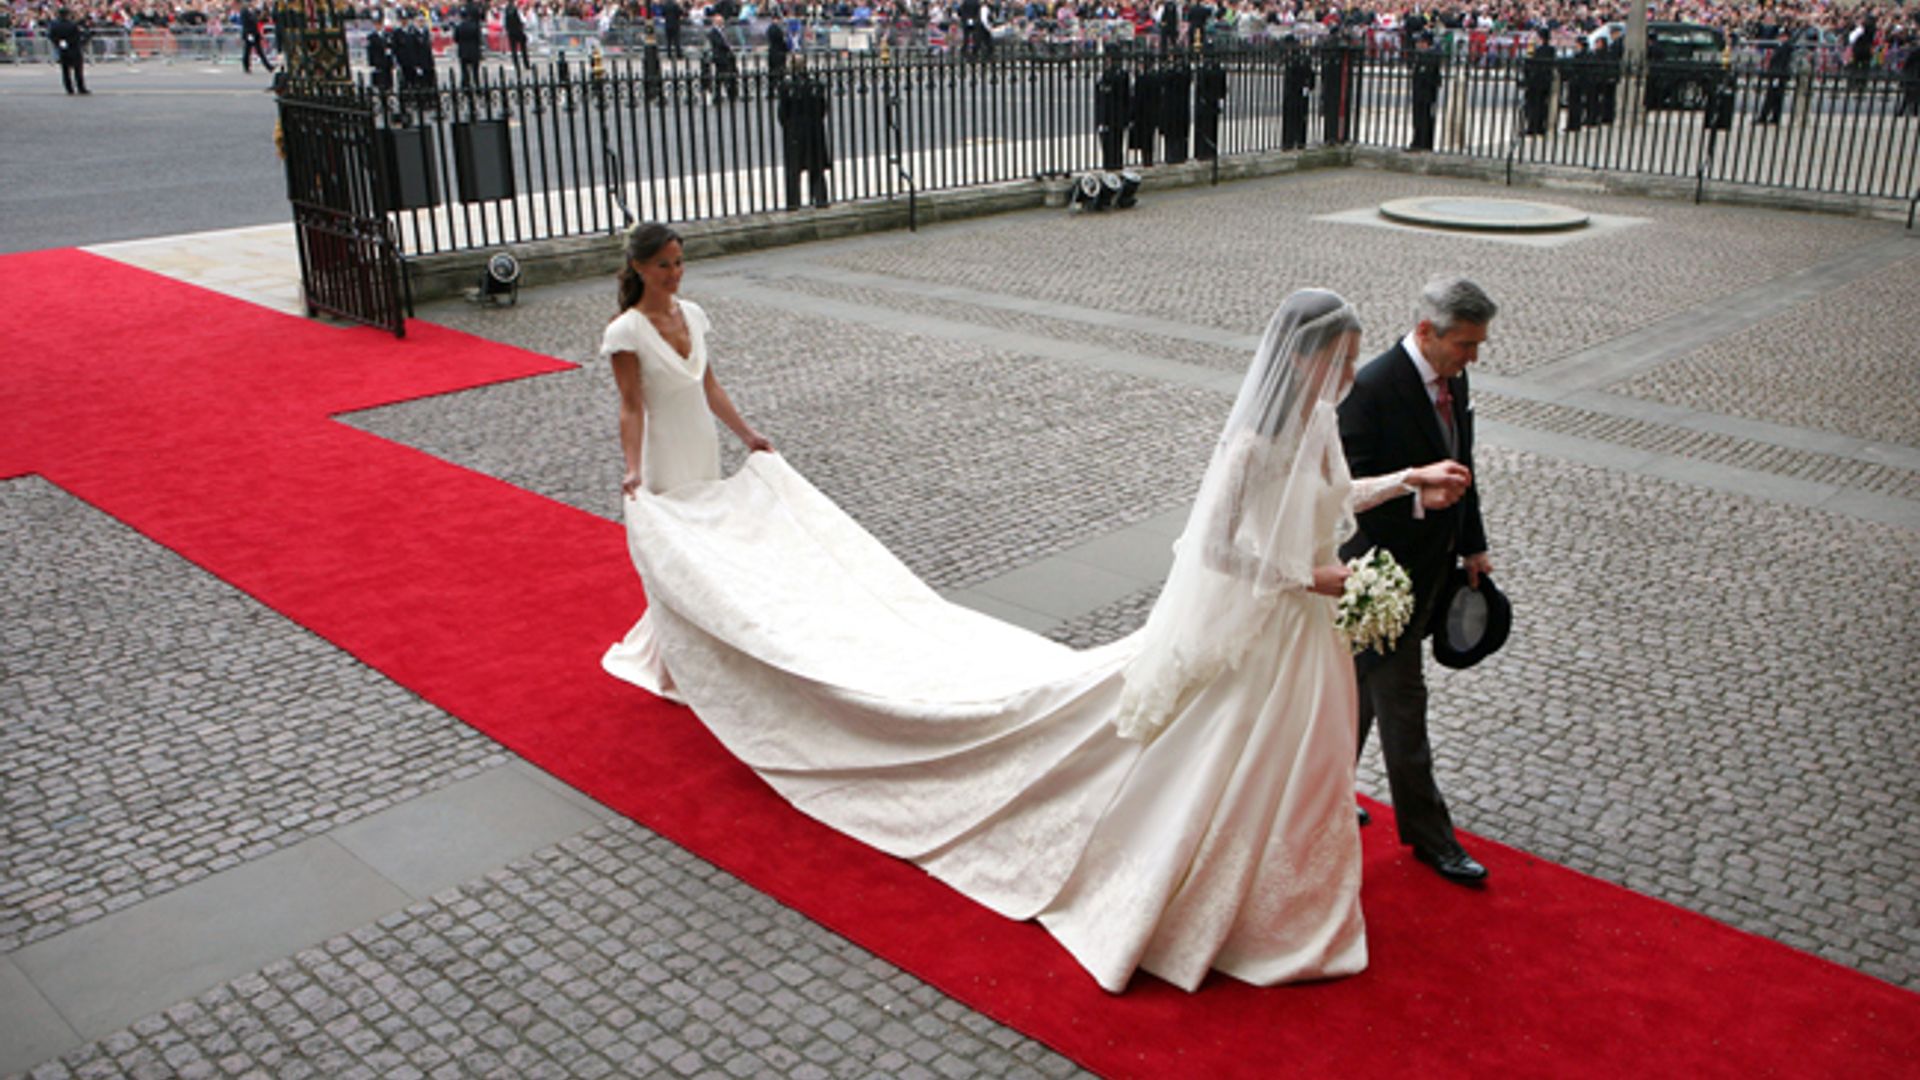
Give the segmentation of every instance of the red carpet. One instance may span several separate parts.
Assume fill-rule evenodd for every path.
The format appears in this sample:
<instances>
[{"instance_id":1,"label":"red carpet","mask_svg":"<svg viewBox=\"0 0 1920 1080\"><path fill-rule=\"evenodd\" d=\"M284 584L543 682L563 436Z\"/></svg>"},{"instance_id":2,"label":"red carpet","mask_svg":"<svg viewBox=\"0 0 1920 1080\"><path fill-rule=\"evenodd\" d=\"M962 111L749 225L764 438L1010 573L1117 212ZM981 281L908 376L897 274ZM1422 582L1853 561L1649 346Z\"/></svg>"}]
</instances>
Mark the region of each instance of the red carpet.
<instances>
[{"instance_id":1,"label":"red carpet","mask_svg":"<svg viewBox=\"0 0 1920 1080\"><path fill-rule=\"evenodd\" d=\"M1112 1076L1353 1075L1412 1068L1427 1076L1489 1072L1562 1076L1911 1076L1920 1053L1920 996L1485 841L1474 843L1496 885L1482 894L1448 885L1389 845L1389 820L1368 829L1365 898L1373 967L1360 978L1266 991L1219 979L1190 996L1144 977L1125 996L1104 995L1038 927L1000 920L905 865L842 838L794 812L720 749L689 714L606 678L597 657L635 618L643 602L618 526L329 420L344 411L559 370L565 364L416 323L405 340L284 316L81 253L58 251L0 257L0 291L15 314L0 371L0 479L36 473L243 590L558 776L971 1005Z\"/></svg>"}]
</instances>

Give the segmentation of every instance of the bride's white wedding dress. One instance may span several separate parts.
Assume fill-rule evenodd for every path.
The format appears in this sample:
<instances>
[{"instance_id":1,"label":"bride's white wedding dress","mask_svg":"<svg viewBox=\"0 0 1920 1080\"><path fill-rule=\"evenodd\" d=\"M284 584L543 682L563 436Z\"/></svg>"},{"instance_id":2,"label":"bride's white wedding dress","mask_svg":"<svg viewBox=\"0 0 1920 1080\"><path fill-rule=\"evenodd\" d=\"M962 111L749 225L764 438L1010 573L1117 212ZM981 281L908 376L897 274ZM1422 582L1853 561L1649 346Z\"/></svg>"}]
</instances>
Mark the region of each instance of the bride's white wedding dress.
<instances>
[{"instance_id":1,"label":"bride's white wedding dress","mask_svg":"<svg viewBox=\"0 0 1920 1080\"><path fill-rule=\"evenodd\" d=\"M1108 991L1120 991L1138 967L1191 991L1212 968L1256 984L1351 974L1365 968L1366 948L1359 905L1360 851L1352 794L1356 705L1351 657L1332 627L1332 601L1291 585L1270 591L1257 631L1228 666L1168 697L1158 735L1143 743L1115 731L1126 671L1148 633L1079 652L944 600L779 456L756 452L734 476L642 490L626 502L630 549L651 605L638 628L604 657L607 671L650 690L676 692L733 753L803 812L930 873L1005 916L1040 921ZM1308 504L1279 505L1261 473L1294 465L1260 451L1267 439L1238 437L1224 469L1247 492L1212 540L1243 544L1280 514L1310 515L1315 564L1331 562L1352 493L1329 403L1312 409L1312 438L1292 444L1315 456ZM641 333L646 376L687 370ZM648 383L648 468L656 464L653 414L675 402ZM1361 484L1368 504L1406 491L1392 478Z\"/></svg>"}]
</instances>

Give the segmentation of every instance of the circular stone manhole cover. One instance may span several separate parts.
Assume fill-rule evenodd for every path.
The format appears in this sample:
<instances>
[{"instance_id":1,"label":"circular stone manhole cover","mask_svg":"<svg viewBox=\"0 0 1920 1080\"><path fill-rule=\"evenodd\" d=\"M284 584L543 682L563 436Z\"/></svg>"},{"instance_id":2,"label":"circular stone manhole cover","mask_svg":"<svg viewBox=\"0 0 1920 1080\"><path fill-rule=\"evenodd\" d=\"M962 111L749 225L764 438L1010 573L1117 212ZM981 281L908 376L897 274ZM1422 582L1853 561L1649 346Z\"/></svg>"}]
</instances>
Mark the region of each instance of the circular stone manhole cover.
<instances>
[{"instance_id":1,"label":"circular stone manhole cover","mask_svg":"<svg viewBox=\"0 0 1920 1080\"><path fill-rule=\"evenodd\" d=\"M1393 200L1380 204L1379 211L1383 216L1402 223L1458 230L1505 232L1535 232L1568 230L1586 226L1591 219L1587 213L1561 205L1520 200L1454 196L1436 196Z\"/></svg>"}]
</instances>

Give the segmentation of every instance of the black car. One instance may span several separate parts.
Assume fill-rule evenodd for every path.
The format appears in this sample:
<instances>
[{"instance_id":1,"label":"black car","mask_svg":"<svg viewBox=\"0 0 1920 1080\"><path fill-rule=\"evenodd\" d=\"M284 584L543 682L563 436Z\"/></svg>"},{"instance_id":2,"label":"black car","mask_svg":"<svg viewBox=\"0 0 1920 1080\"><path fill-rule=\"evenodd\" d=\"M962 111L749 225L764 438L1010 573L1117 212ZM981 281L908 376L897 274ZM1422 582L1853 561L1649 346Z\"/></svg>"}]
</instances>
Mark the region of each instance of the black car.
<instances>
[{"instance_id":1,"label":"black car","mask_svg":"<svg viewBox=\"0 0 1920 1080\"><path fill-rule=\"evenodd\" d=\"M1646 105L1648 109L1698 109L1707 105L1713 94L1731 80L1727 65L1727 35L1716 27L1677 21L1650 21L1647 25L1647 49L1648 71ZM1610 23L1605 29L1610 36L1626 34L1625 23Z\"/></svg>"}]
</instances>

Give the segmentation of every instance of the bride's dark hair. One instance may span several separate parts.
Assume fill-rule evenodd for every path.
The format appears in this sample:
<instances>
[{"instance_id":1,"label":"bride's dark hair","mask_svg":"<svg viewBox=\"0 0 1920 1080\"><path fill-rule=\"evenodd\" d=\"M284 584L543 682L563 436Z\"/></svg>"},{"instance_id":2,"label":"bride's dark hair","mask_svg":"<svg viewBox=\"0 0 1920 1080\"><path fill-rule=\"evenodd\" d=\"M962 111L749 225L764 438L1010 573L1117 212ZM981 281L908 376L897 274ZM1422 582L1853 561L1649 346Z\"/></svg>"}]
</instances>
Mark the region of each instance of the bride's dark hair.
<instances>
[{"instance_id":1,"label":"bride's dark hair","mask_svg":"<svg viewBox=\"0 0 1920 1080\"><path fill-rule=\"evenodd\" d=\"M632 263L650 259L670 243L682 240L679 234L667 225L649 222L637 225L628 232L624 250L624 259L617 276L619 291L619 311L624 312L639 302L644 292L644 283Z\"/></svg>"}]
</instances>

